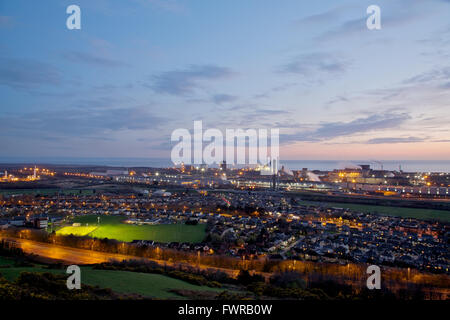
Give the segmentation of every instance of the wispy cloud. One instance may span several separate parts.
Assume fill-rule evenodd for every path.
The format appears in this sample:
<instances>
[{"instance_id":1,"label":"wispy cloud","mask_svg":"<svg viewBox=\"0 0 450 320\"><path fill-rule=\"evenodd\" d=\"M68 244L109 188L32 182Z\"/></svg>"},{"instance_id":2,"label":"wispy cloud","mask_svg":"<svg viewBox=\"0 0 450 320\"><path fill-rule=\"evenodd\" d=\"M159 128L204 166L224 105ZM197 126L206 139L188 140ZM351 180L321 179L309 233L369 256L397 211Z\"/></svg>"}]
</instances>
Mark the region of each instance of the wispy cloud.
<instances>
[{"instance_id":1,"label":"wispy cloud","mask_svg":"<svg viewBox=\"0 0 450 320\"><path fill-rule=\"evenodd\" d=\"M357 34L359 34L363 32L367 32L366 23L366 17L359 17L354 19L348 20L344 22L340 25L326 32L319 36L316 40L322 41L326 41L338 38L351 36Z\"/></svg>"},{"instance_id":2,"label":"wispy cloud","mask_svg":"<svg viewBox=\"0 0 450 320\"><path fill-rule=\"evenodd\" d=\"M442 68L438 68L421 73L413 77L407 79L402 82L405 84L432 84L438 82L440 83L450 81L450 67L440 67Z\"/></svg>"},{"instance_id":3,"label":"wispy cloud","mask_svg":"<svg viewBox=\"0 0 450 320\"><path fill-rule=\"evenodd\" d=\"M344 13L348 7L348 6L344 7L336 7L326 11L319 13L310 15L296 21L296 24L303 26L305 25L318 24L325 24L337 19L341 17L342 13Z\"/></svg>"},{"instance_id":4,"label":"wispy cloud","mask_svg":"<svg viewBox=\"0 0 450 320\"><path fill-rule=\"evenodd\" d=\"M26 59L4 58L0 58L0 85L8 86L17 89L30 89L39 87L45 85L59 85L62 81L62 76L59 70L51 65L34 60Z\"/></svg>"},{"instance_id":5,"label":"wispy cloud","mask_svg":"<svg viewBox=\"0 0 450 320\"><path fill-rule=\"evenodd\" d=\"M279 127L278 125L281 118L287 118L292 116L291 112L285 109L268 106L263 107L256 104L250 104L244 103L233 106L221 106L217 107L217 111L213 113L210 113L210 117L206 123L217 128L254 128L258 127L262 128L266 127L270 128ZM198 120L205 120L203 114ZM239 117L235 117L238 113Z\"/></svg>"},{"instance_id":6,"label":"wispy cloud","mask_svg":"<svg viewBox=\"0 0 450 320\"><path fill-rule=\"evenodd\" d=\"M429 6L429 4L423 1L400 0L393 2L389 2L381 7L382 13L382 27L390 29L419 21L439 11L433 6ZM334 26L316 38L317 41L322 42L341 39L351 37L357 37L362 36L368 32L366 25L367 16L361 14L367 6L361 5L358 7L354 6L348 8L357 9L352 11L351 17L336 26ZM322 14L323 19L332 19L333 15L334 11L329 11Z\"/></svg>"},{"instance_id":7,"label":"wispy cloud","mask_svg":"<svg viewBox=\"0 0 450 320\"><path fill-rule=\"evenodd\" d=\"M111 59L97 56L83 52L74 51L68 52L63 54L63 57L69 61L77 63L81 63L91 65L103 67L121 67L128 66L128 64L121 61Z\"/></svg>"},{"instance_id":8,"label":"wispy cloud","mask_svg":"<svg viewBox=\"0 0 450 320\"><path fill-rule=\"evenodd\" d=\"M305 82L310 83L321 83L329 77L335 77L347 71L351 64L351 62L341 57L337 54L332 54L321 52L303 54L298 56L279 68L279 72L289 74L294 74L302 77Z\"/></svg>"},{"instance_id":9,"label":"wispy cloud","mask_svg":"<svg viewBox=\"0 0 450 320\"><path fill-rule=\"evenodd\" d=\"M153 77L153 83L149 86L158 93L164 93L174 95L184 95L192 93L197 89L202 81L207 80L217 80L229 77L234 73L228 68L212 65L191 65L190 67L184 70L175 70L162 73Z\"/></svg>"},{"instance_id":10,"label":"wispy cloud","mask_svg":"<svg viewBox=\"0 0 450 320\"><path fill-rule=\"evenodd\" d=\"M394 128L397 128L411 117L405 113L387 113L385 114L374 114L363 118L359 118L349 122L331 122L321 123L318 128L312 131L300 132L292 134L284 134L280 135L280 141L286 143L300 141L322 141L332 139L337 137L350 136L356 134Z\"/></svg>"},{"instance_id":11,"label":"wispy cloud","mask_svg":"<svg viewBox=\"0 0 450 320\"><path fill-rule=\"evenodd\" d=\"M81 112L77 109L56 111L42 111L38 113L29 113L21 115L6 115L0 116L0 122L5 123L0 127L0 132L4 135L14 136L16 135L32 137L37 134L42 134L52 136L66 136L79 137L95 135L107 137L107 133L125 130L147 130L161 127L168 120L162 117L157 116L144 107L132 107L130 108L118 108L110 109L96 108L86 109Z\"/></svg>"},{"instance_id":12,"label":"wispy cloud","mask_svg":"<svg viewBox=\"0 0 450 320\"><path fill-rule=\"evenodd\" d=\"M364 143L371 144L387 144L408 143L413 143L422 142L426 141L426 138L414 137L410 136L412 137L392 137L376 138L370 139Z\"/></svg>"},{"instance_id":13,"label":"wispy cloud","mask_svg":"<svg viewBox=\"0 0 450 320\"><path fill-rule=\"evenodd\" d=\"M238 97L233 95L225 94L216 94L212 96L211 100L216 104L220 104L232 102L236 101Z\"/></svg>"}]
</instances>

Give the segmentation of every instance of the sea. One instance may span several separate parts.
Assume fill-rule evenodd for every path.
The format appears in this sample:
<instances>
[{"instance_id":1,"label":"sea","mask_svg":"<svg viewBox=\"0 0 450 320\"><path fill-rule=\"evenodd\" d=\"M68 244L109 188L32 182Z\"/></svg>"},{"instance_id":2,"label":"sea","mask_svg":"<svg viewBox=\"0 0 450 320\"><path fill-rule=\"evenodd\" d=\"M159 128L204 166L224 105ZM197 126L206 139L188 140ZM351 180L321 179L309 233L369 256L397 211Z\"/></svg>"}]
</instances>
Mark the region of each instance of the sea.
<instances>
[{"instance_id":1,"label":"sea","mask_svg":"<svg viewBox=\"0 0 450 320\"><path fill-rule=\"evenodd\" d=\"M327 170L350 168L356 167L360 165L370 165L372 169L397 170L402 170L406 172L443 172L450 173L450 160L352 160L286 160L280 159L280 167L283 166L288 169L293 170L299 170L303 168L310 170ZM42 164L65 165L84 165L121 167L149 167L162 168L174 166L170 159L160 158L133 158L129 157L125 158L77 157L0 157L0 164L10 164L15 163L22 164Z\"/></svg>"}]
</instances>

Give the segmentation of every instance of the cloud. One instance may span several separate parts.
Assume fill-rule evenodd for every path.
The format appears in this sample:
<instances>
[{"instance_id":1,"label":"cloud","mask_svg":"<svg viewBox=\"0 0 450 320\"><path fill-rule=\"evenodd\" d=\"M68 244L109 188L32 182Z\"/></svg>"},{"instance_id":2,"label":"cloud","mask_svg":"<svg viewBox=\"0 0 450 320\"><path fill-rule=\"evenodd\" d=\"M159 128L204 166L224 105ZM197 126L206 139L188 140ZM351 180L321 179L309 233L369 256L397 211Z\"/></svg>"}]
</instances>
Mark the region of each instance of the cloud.
<instances>
[{"instance_id":1,"label":"cloud","mask_svg":"<svg viewBox=\"0 0 450 320\"><path fill-rule=\"evenodd\" d=\"M292 82L287 82L289 83L284 83L273 87L269 89L264 92L258 93L259 94L254 94L253 97L255 99L263 99L271 97L274 93L279 93L287 90L298 85L298 83Z\"/></svg>"},{"instance_id":2,"label":"cloud","mask_svg":"<svg viewBox=\"0 0 450 320\"><path fill-rule=\"evenodd\" d=\"M326 101L326 105L330 105L338 103L345 103L349 102L349 98L343 95L339 95L331 99L327 102Z\"/></svg>"},{"instance_id":3,"label":"cloud","mask_svg":"<svg viewBox=\"0 0 450 320\"><path fill-rule=\"evenodd\" d=\"M429 35L425 38L417 40L418 44L426 49L421 55L428 56L434 56L436 55L445 58L449 57L447 47L450 43L450 25L447 25L436 30L433 34Z\"/></svg>"},{"instance_id":4,"label":"cloud","mask_svg":"<svg viewBox=\"0 0 450 320\"><path fill-rule=\"evenodd\" d=\"M388 86L379 88L363 90L359 92L347 93L343 96L338 96L324 104L326 108L336 103L357 106L357 105L376 106L382 105L386 108L400 112L399 108L404 110L423 112L426 105L426 113L430 115L435 112L439 112L441 120L446 118L450 91L450 66L437 67L417 73L395 82Z\"/></svg>"},{"instance_id":5,"label":"cloud","mask_svg":"<svg viewBox=\"0 0 450 320\"><path fill-rule=\"evenodd\" d=\"M204 120L205 126L210 125L216 128L241 128L245 129L250 128L265 128L263 127L272 128L279 127L278 125L281 118L293 117L291 111L282 108L278 109L275 107L268 106L262 107L257 104L245 103L232 106L220 106L216 107L216 112L212 112L208 114L208 119L206 119L204 113L198 116L197 120Z\"/></svg>"},{"instance_id":6,"label":"cloud","mask_svg":"<svg viewBox=\"0 0 450 320\"><path fill-rule=\"evenodd\" d=\"M344 7L337 7L321 13L311 15L303 18L297 21L296 24L302 25L311 24L325 24L336 19L340 17L344 10Z\"/></svg>"},{"instance_id":7,"label":"cloud","mask_svg":"<svg viewBox=\"0 0 450 320\"><path fill-rule=\"evenodd\" d=\"M69 61L77 63L81 63L85 64L98 66L103 67L120 67L129 66L126 63L116 60L96 56L86 53L75 51L63 53L63 57Z\"/></svg>"},{"instance_id":8,"label":"cloud","mask_svg":"<svg viewBox=\"0 0 450 320\"><path fill-rule=\"evenodd\" d=\"M43 85L59 85L62 81L62 77L60 71L51 65L37 61L28 59L0 58L0 85L8 86L17 89L29 89L39 87Z\"/></svg>"},{"instance_id":9,"label":"cloud","mask_svg":"<svg viewBox=\"0 0 450 320\"><path fill-rule=\"evenodd\" d=\"M297 85L297 83L292 83L292 82L290 83L286 83L276 86L272 88L271 89L272 92L281 92L286 90Z\"/></svg>"},{"instance_id":10,"label":"cloud","mask_svg":"<svg viewBox=\"0 0 450 320\"><path fill-rule=\"evenodd\" d=\"M450 82L448 82L441 85L442 90L443 89L447 89L445 90L450 89Z\"/></svg>"},{"instance_id":11,"label":"cloud","mask_svg":"<svg viewBox=\"0 0 450 320\"><path fill-rule=\"evenodd\" d=\"M259 116L270 115L287 114L291 113L290 112L286 110L274 109L265 109L259 108L255 110L255 114L256 116L261 115Z\"/></svg>"},{"instance_id":12,"label":"cloud","mask_svg":"<svg viewBox=\"0 0 450 320\"><path fill-rule=\"evenodd\" d=\"M109 94L106 96L90 97L82 95L81 98L75 100L71 105L74 108L85 110L92 112L96 110L103 109L109 109L120 108L120 106L126 103L130 103L134 101L134 99L129 97L124 97L114 96ZM118 89L111 89L112 91Z\"/></svg>"},{"instance_id":13,"label":"cloud","mask_svg":"<svg viewBox=\"0 0 450 320\"><path fill-rule=\"evenodd\" d=\"M92 37L91 36L88 41L91 47L92 52L94 52L98 55L102 55L107 56L114 52L115 49L112 43L102 38Z\"/></svg>"},{"instance_id":14,"label":"cloud","mask_svg":"<svg viewBox=\"0 0 450 320\"><path fill-rule=\"evenodd\" d=\"M325 138L323 139L339 136L345 136L357 133L365 132L396 127L398 126L411 117L407 114L403 113L401 114L384 114L386 115L377 114L371 115L365 118L361 118L348 122L334 122L326 123L316 130L313 136L320 138Z\"/></svg>"},{"instance_id":15,"label":"cloud","mask_svg":"<svg viewBox=\"0 0 450 320\"><path fill-rule=\"evenodd\" d=\"M110 109L96 108L86 109L81 112L77 109L73 109L57 111L43 111L19 115L8 115L0 116L0 122L4 123L0 129L3 135L8 135L13 136L18 135L31 137L37 135L81 137L95 135L107 137L108 133L126 130L148 130L158 128L164 125L167 119L154 115L146 107L132 107L130 108L118 108Z\"/></svg>"},{"instance_id":16,"label":"cloud","mask_svg":"<svg viewBox=\"0 0 450 320\"><path fill-rule=\"evenodd\" d=\"M450 81L450 67L441 67L441 68L428 71L419 74L413 77L407 79L402 82L405 84L426 84L433 83L437 81L442 84L442 81Z\"/></svg>"},{"instance_id":17,"label":"cloud","mask_svg":"<svg viewBox=\"0 0 450 320\"><path fill-rule=\"evenodd\" d=\"M117 84L119 85L111 84L106 84L94 86L92 86L92 89L96 91L103 92L109 92L117 90L131 89L135 86L131 83L126 83L128 84Z\"/></svg>"},{"instance_id":18,"label":"cloud","mask_svg":"<svg viewBox=\"0 0 450 320\"><path fill-rule=\"evenodd\" d=\"M218 66L210 65L191 65L190 67L184 70L178 70L165 72L153 77L153 84L149 86L157 92L180 96L192 93L199 87L199 82L206 80L217 80L230 77L233 73L230 69Z\"/></svg>"},{"instance_id":19,"label":"cloud","mask_svg":"<svg viewBox=\"0 0 450 320\"><path fill-rule=\"evenodd\" d=\"M318 141L324 141L338 137L349 136L356 134L392 128L396 128L411 118L407 113L394 114L388 114L374 114L363 118L359 118L349 122L329 122L320 124L319 127L312 131L300 132L292 134L280 134L280 141L284 143L300 141L307 141L311 142Z\"/></svg>"},{"instance_id":20,"label":"cloud","mask_svg":"<svg viewBox=\"0 0 450 320\"><path fill-rule=\"evenodd\" d=\"M334 77L346 72L350 65L350 61L344 59L335 54L318 52L314 53L303 54L295 58L290 62L282 66L279 70L280 73L293 74L301 76L309 83L323 82L326 77Z\"/></svg>"},{"instance_id":21,"label":"cloud","mask_svg":"<svg viewBox=\"0 0 450 320\"><path fill-rule=\"evenodd\" d=\"M422 20L433 13L437 12L434 7L423 1L400 0L387 3L381 7L381 21L382 29L390 29L410 24ZM367 6L362 5L359 7L349 7L346 9L352 9L352 18L346 20L315 38L318 42L324 42L346 38L367 36L369 34L367 29L366 22L369 15L361 15L361 13L365 13L365 9ZM328 17L328 21L332 21L333 15L333 11L330 11L323 14L324 19ZM377 34L372 32L373 35Z\"/></svg>"},{"instance_id":22,"label":"cloud","mask_svg":"<svg viewBox=\"0 0 450 320\"><path fill-rule=\"evenodd\" d=\"M434 109L448 106L448 98L450 83L450 67L443 66L438 68L433 69L419 73L411 77L405 79L390 87L365 91L364 95L373 103L380 103L387 104L391 106L403 106L408 105L410 110L415 107L421 107L423 105L428 105L430 109ZM375 101L374 97L378 98Z\"/></svg>"},{"instance_id":23,"label":"cloud","mask_svg":"<svg viewBox=\"0 0 450 320\"><path fill-rule=\"evenodd\" d=\"M400 137L387 137L383 138L374 138L367 141L364 143L371 144L389 144L406 143L410 143L423 142L427 140L425 138L415 137L408 137L404 138Z\"/></svg>"},{"instance_id":24,"label":"cloud","mask_svg":"<svg viewBox=\"0 0 450 320\"><path fill-rule=\"evenodd\" d=\"M364 32L367 32L366 17L352 19L344 22L340 25L326 32L319 36L316 40L322 41L326 41L342 37L346 37L350 36ZM383 22L384 24L384 19Z\"/></svg>"},{"instance_id":25,"label":"cloud","mask_svg":"<svg viewBox=\"0 0 450 320\"><path fill-rule=\"evenodd\" d=\"M213 95L211 100L216 104L219 104L233 102L237 100L237 97L232 95L226 94L217 94Z\"/></svg>"}]
</instances>

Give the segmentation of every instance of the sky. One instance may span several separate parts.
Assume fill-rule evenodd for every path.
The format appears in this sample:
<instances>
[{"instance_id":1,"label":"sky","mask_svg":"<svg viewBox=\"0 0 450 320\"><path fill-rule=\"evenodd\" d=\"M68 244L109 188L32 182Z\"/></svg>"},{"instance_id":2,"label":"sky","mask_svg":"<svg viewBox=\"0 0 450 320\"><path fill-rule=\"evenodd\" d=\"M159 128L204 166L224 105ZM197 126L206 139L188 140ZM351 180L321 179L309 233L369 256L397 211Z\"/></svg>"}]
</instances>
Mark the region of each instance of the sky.
<instances>
[{"instance_id":1,"label":"sky","mask_svg":"<svg viewBox=\"0 0 450 320\"><path fill-rule=\"evenodd\" d=\"M139 157L162 158L170 156L172 132L178 128L193 129L194 120L203 120L203 129L250 128L280 128L280 158L285 159L359 159L450 160L450 0L344 0L340 1L258 0L88 0L52 1L0 0L0 157ZM73 3L81 8L81 30L68 30L66 8ZM381 9L381 30L369 30L366 26L368 5L378 5Z\"/></svg>"}]
</instances>

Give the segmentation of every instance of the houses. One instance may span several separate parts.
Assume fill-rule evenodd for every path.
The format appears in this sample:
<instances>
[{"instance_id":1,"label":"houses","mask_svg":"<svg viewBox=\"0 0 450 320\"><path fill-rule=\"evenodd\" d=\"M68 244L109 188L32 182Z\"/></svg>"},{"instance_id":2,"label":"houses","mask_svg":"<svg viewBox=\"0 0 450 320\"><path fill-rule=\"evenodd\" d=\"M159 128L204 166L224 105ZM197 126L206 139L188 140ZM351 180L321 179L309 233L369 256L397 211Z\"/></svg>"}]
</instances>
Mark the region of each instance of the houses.
<instances>
[{"instance_id":1,"label":"houses","mask_svg":"<svg viewBox=\"0 0 450 320\"><path fill-rule=\"evenodd\" d=\"M36 217L32 219L32 223L35 228L40 229L46 229L48 226L48 221L49 221L48 217Z\"/></svg>"},{"instance_id":2,"label":"houses","mask_svg":"<svg viewBox=\"0 0 450 320\"><path fill-rule=\"evenodd\" d=\"M9 220L9 224L13 226L20 227L21 227L25 226L26 222L26 217L20 216L16 216Z\"/></svg>"},{"instance_id":3,"label":"houses","mask_svg":"<svg viewBox=\"0 0 450 320\"><path fill-rule=\"evenodd\" d=\"M0 222L0 230L3 230L8 228L9 224L7 220L5 220L1 219Z\"/></svg>"},{"instance_id":4,"label":"houses","mask_svg":"<svg viewBox=\"0 0 450 320\"><path fill-rule=\"evenodd\" d=\"M398 217L389 217L338 208L329 208L324 206L299 204L280 193L223 191L203 193L174 192L168 196L150 197L144 194L116 195L95 194L87 196L58 195L35 198L12 198L4 202L0 210L6 216L15 216L10 218L3 218L8 224L0 223L1 228L5 226L46 228L49 222L56 224L61 222L64 217L89 214L122 215L128 224L149 225L193 222L207 225L207 235L201 245L215 254L221 254L239 257L249 255L269 255L273 257L344 263L350 261L363 263L368 262L379 264L408 266L440 272L448 272L449 266L448 241L450 228L448 223L423 221ZM185 251L196 250L191 244L174 243L168 244L137 241L137 245L147 245L172 248ZM55 214L46 220L49 211Z\"/></svg>"}]
</instances>

